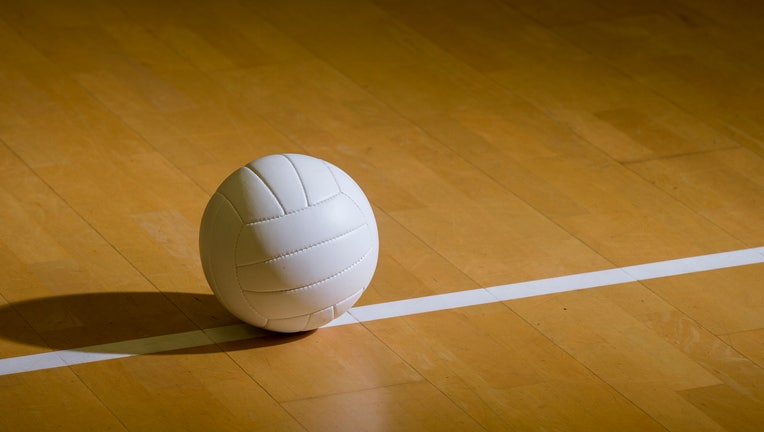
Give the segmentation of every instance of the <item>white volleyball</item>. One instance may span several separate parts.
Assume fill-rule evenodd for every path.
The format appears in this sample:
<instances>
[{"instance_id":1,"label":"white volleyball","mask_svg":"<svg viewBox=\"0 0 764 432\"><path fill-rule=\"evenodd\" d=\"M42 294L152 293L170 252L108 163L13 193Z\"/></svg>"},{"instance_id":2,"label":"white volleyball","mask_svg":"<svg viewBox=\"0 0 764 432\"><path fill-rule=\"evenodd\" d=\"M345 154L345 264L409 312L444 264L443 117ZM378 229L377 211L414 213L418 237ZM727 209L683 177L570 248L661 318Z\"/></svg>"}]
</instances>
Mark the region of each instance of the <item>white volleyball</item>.
<instances>
[{"instance_id":1,"label":"white volleyball","mask_svg":"<svg viewBox=\"0 0 764 432\"><path fill-rule=\"evenodd\" d=\"M260 158L235 171L223 181L208 203L201 222L199 243L202 265L208 283L219 300L229 311L242 320L255 326L279 332L295 332L316 329L347 311L359 298L369 284L376 269L379 245L377 227L372 209L364 193L354 180L338 167L317 158L296 154L280 154Z\"/></svg>"}]
</instances>

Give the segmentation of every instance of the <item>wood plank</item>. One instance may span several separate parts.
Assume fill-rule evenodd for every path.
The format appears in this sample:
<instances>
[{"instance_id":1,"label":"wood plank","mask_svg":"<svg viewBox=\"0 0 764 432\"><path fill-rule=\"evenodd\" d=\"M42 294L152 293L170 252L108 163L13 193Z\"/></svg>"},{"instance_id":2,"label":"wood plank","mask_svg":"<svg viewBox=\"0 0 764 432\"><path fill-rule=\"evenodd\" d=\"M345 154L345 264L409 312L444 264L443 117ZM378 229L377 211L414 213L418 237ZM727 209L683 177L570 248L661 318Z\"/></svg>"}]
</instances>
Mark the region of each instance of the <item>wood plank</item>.
<instances>
[{"instance_id":1,"label":"wood plank","mask_svg":"<svg viewBox=\"0 0 764 432\"><path fill-rule=\"evenodd\" d=\"M422 377L397 355L361 326L343 326L319 330L311 334L302 334L286 336L276 334L247 341L232 342L224 345L229 355L244 371L255 379L276 401L283 402L324 396L341 393L349 393L398 384L422 381Z\"/></svg>"},{"instance_id":2,"label":"wood plank","mask_svg":"<svg viewBox=\"0 0 764 432\"><path fill-rule=\"evenodd\" d=\"M123 424L127 430L149 430L157 428L176 431L201 431L210 430L233 431L245 428L249 430L305 430L236 364L225 353L221 353L216 347L211 346L163 354L158 356L141 356L93 364L81 365L72 368L82 381Z\"/></svg>"},{"instance_id":3,"label":"wood plank","mask_svg":"<svg viewBox=\"0 0 764 432\"><path fill-rule=\"evenodd\" d=\"M84 429L110 431L125 431L129 430L99 399L72 371L62 368L18 375L0 376L0 400L2 404L0 420L0 427L7 430L27 430L31 428L41 431L80 431Z\"/></svg>"},{"instance_id":4,"label":"wood plank","mask_svg":"<svg viewBox=\"0 0 764 432\"><path fill-rule=\"evenodd\" d=\"M433 386L425 382L416 382L389 386L356 392L339 394L284 403L286 409L309 430L362 431L387 431L391 430L404 431L430 430L455 431L472 431L485 430L479 424L464 413L451 401Z\"/></svg>"},{"instance_id":5,"label":"wood plank","mask_svg":"<svg viewBox=\"0 0 764 432\"><path fill-rule=\"evenodd\" d=\"M764 164L761 158L752 157L747 149L730 150L628 165L630 168L649 181L657 185L699 214L723 228L745 244L753 246L764 243L764 234L760 225L761 217L764 212L764 202L758 198L764 190Z\"/></svg>"},{"instance_id":6,"label":"wood plank","mask_svg":"<svg viewBox=\"0 0 764 432\"><path fill-rule=\"evenodd\" d=\"M763 325L764 293L761 288L763 265L759 264L733 270L729 269L698 273L677 278L668 278L656 279L643 282L648 288L681 310L691 312L693 318L711 333L718 335L758 329Z\"/></svg>"},{"instance_id":7,"label":"wood plank","mask_svg":"<svg viewBox=\"0 0 764 432\"><path fill-rule=\"evenodd\" d=\"M627 430L662 430L661 426L588 369L587 365L560 349L558 341L549 338L531 326L527 320L511 312L502 303L365 323L369 328L413 367L486 428L550 429L583 430L617 428Z\"/></svg>"},{"instance_id":8,"label":"wood plank","mask_svg":"<svg viewBox=\"0 0 764 432\"><path fill-rule=\"evenodd\" d=\"M699 430L722 430L711 418L679 396L676 392L693 388L720 384L719 380L703 367L657 335L627 312L614 306L608 299L602 299L602 290L587 290L550 296L537 297L512 301L509 306L530 322L557 345L664 426L670 430L686 427ZM632 289L640 289L636 284L630 284Z\"/></svg>"}]
</instances>

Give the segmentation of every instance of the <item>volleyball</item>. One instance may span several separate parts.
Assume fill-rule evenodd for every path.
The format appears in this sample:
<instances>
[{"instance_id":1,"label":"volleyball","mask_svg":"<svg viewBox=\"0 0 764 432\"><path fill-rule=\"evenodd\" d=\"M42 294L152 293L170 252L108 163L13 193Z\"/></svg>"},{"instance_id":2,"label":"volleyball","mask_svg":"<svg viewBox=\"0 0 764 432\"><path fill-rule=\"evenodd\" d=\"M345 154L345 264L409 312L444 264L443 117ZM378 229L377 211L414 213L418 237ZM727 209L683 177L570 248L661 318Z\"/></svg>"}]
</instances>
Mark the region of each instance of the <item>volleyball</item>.
<instances>
[{"instance_id":1,"label":"volleyball","mask_svg":"<svg viewBox=\"0 0 764 432\"><path fill-rule=\"evenodd\" d=\"M297 332L315 329L331 321L352 307L370 283L377 265L379 245L377 226L369 201L357 183L346 173L331 163L307 155L280 154L262 157L236 170L222 182L210 199L202 216L199 238L200 256L205 277L217 298L232 314L251 325L279 332Z\"/></svg>"}]
</instances>

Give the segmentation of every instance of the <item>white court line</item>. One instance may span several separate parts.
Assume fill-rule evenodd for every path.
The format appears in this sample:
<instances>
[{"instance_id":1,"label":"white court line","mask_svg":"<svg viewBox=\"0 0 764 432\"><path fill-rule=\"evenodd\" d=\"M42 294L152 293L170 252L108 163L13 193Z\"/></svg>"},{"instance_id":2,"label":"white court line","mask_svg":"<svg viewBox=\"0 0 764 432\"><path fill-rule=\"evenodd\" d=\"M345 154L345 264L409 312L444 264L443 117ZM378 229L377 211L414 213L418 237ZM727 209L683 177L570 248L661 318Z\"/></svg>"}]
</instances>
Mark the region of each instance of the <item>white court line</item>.
<instances>
[{"instance_id":1,"label":"white court line","mask_svg":"<svg viewBox=\"0 0 764 432\"><path fill-rule=\"evenodd\" d=\"M611 285L746 265L764 263L764 247L759 247L632 266L477 289L356 307L324 327L330 327L450 309L522 298ZM269 333L244 324L234 325L118 342L73 349L0 359L0 376L127 357L168 351L260 337Z\"/></svg>"}]
</instances>

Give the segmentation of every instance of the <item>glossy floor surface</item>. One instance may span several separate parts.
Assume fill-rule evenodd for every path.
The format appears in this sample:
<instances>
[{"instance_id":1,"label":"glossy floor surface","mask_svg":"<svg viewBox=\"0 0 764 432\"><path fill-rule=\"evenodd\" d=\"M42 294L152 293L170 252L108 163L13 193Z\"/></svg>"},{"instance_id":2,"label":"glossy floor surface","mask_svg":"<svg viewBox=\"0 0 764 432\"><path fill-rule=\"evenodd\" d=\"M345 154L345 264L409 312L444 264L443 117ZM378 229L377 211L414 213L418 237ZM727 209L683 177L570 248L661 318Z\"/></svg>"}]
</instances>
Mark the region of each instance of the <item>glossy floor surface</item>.
<instances>
[{"instance_id":1,"label":"glossy floor surface","mask_svg":"<svg viewBox=\"0 0 764 432\"><path fill-rule=\"evenodd\" d=\"M381 253L375 278L357 305L368 305L764 246L764 6L755 0L658 0L292 1L0 0L0 357L31 359L38 354L234 325L240 323L220 306L205 281L198 256L198 227L206 201L225 176L250 160L272 153L306 153L338 164L362 186L372 204L379 225ZM0 431L420 431L424 430L489 431L760 431L764 429L764 264L751 264L319 329L313 333L285 336L274 334L177 350L2 375L0 379Z\"/></svg>"}]
</instances>

